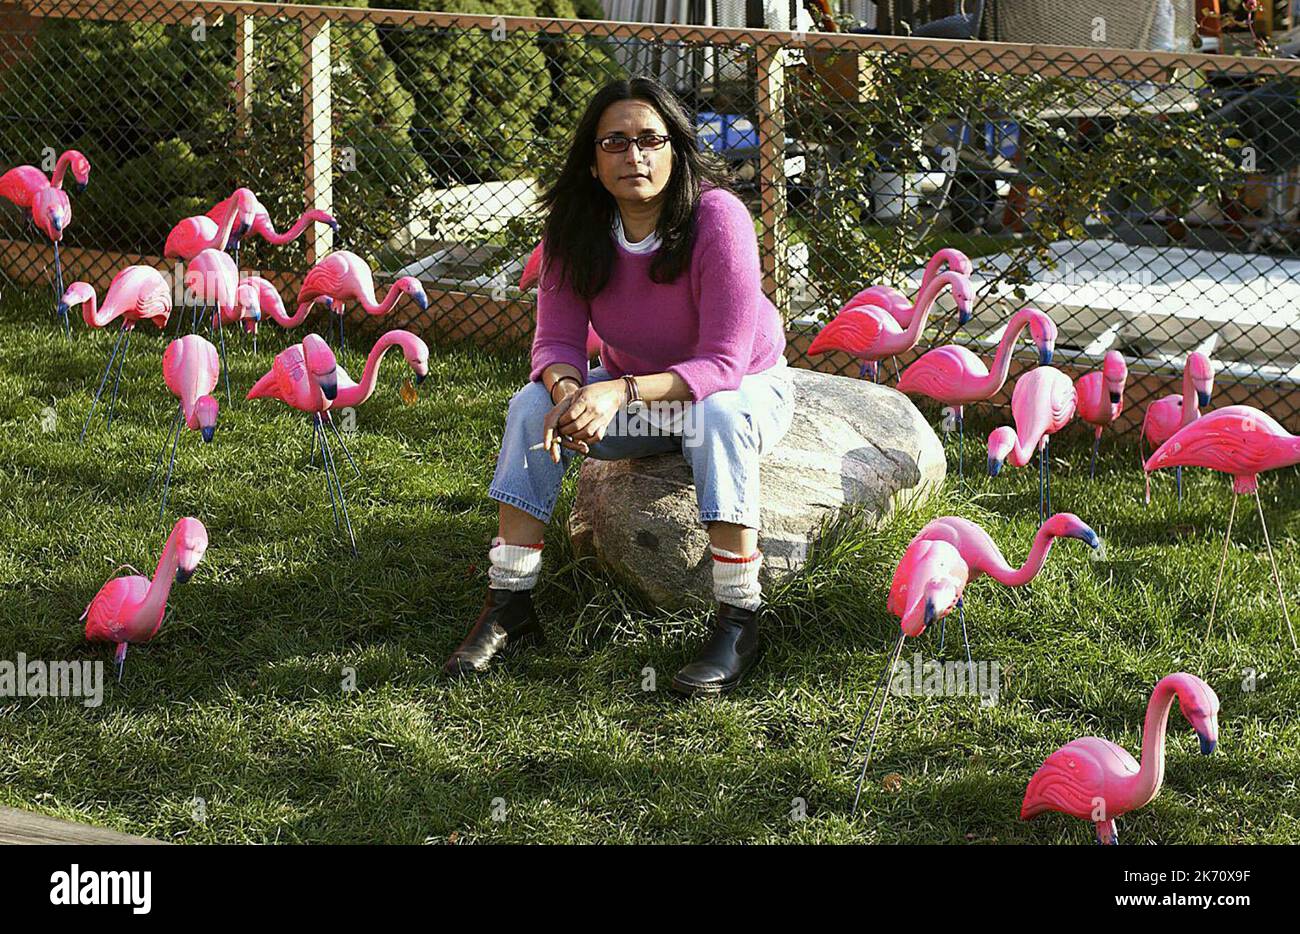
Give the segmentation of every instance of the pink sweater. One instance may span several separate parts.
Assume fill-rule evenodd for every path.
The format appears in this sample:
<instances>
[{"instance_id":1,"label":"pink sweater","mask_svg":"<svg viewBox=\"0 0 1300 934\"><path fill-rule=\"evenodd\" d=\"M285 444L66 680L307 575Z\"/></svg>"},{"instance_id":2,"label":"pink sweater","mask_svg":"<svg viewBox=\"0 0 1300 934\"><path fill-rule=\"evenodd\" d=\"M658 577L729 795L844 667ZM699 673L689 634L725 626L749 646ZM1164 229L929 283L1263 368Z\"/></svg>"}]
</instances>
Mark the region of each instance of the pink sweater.
<instances>
[{"instance_id":1,"label":"pink sweater","mask_svg":"<svg viewBox=\"0 0 1300 934\"><path fill-rule=\"evenodd\" d=\"M531 380L538 380L546 366L564 362L587 374L586 338L589 321L602 341L601 362L614 377L674 371L684 380L696 402L718 391L738 388L743 375L759 372L775 365L785 350L784 328L779 313L763 293L756 235L748 209L733 193L712 188L702 193L697 210L697 233L689 268L672 283L654 283L650 277L650 265L656 254L635 255L616 244L617 255L609 282L589 303L578 297L566 283L558 290L554 285L554 276L543 273L538 295L537 323L532 352Z\"/></svg>"}]
</instances>

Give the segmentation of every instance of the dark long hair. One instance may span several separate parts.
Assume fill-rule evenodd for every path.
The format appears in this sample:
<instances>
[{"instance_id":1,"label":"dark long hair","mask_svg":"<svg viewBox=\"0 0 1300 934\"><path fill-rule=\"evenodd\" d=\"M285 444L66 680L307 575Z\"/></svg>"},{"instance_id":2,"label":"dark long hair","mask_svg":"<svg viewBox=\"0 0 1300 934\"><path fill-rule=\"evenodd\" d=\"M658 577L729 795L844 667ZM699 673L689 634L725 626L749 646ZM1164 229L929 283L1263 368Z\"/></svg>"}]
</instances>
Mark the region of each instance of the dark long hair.
<instances>
[{"instance_id":1,"label":"dark long hair","mask_svg":"<svg viewBox=\"0 0 1300 934\"><path fill-rule=\"evenodd\" d=\"M576 293L587 300L597 295L608 282L616 255L611 230L617 208L616 200L591 172L595 157L595 139L599 121L606 108L615 102L634 99L649 103L664 120L675 157L656 229L662 243L651 265L651 279L656 282L672 282L688 267L695 237L695 214L702 189L712 187L731 189L732 176L725 163L711 153L699 151L694 121L672 92L658 81L647 76L609 82L590 101L572 137L568 154L558 178L538 199L547 214L544 236L548 284L556 284L566 278Z\"/></svg>"}]
</instances>

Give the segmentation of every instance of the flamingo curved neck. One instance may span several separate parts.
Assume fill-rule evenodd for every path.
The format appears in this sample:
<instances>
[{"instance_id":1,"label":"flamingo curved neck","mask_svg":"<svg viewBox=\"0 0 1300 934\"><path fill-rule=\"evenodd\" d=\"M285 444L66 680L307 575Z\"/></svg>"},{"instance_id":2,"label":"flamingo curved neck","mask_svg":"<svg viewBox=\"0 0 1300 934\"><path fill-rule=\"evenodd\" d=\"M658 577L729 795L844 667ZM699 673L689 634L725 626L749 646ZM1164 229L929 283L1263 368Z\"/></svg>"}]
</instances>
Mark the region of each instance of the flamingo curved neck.
<instances>
[{"instance_id":1,"label":"flamingo curved neck","mask_svg":"<svg viewBox=\"0 0 1300 934\"><path fill-rule=\"evenodd\" d=\"M104 305L102 318L97 295L92 289L89 297L86 301L86 307L82 318L95 327L102 327L106 325L113 319L114 315L110 314L108 304Z\"/></svg>"},{"instance_id":2,"label":"flamingo curved neck","mask_svg":"<svg viewBox=\"0 0 1300 934\"><path fill-rule=\"evenodd\" d=\"M340 389L339 398L347 405L358 405L368 400L375 390L380 366L383 357L389 349L399 345L401 338L387 333L377 342L368 355L360 381L355 387L347 391Z\"/></svg>"},{"instance_id":3,"label":"flamingo curved neck","mask_svg":"<svg viewBox=\"0 0 1300 934\"><path fill-rule=\"evenodd\" d=\"M941 273L929 281L924 283L918 295L917 301L913 308L913 317L908 327L904 333L908 347L915 346L928 321L929 314L939 293L950 281L951 276L947 273Z\"/></svg>"},{"instance_id":4,"label":"flamingo curved neck","mask_svg":"<svg viewBox=\"0 0 1300 934\"><path fill-rule=\"evenodd\" d=\"M267 314L283 327L295 327L303 322L309 313L313 303L309 301L300 304L292 315L287 315L274 306L267 310Z\"/></svg>"},{"instance_id":5,"label":"flamingo curved neck","mask_svg":"<svg viewBox=\"0 0 1300 934\"><path fill-rule=\"evenodd\" d=\"M998 345L992 366L987 376L979 380L982 389L990 396L1000 390L1008 378L1010 365L1016 344L1020 336L1029 325L1030 318L1027 314L1017 313L1012 318Z\"/></svg>"},{"instance_id":6,"label":"flamingo curved neck","mask_svg":"<svg viewBox=\"0 0 1300 934\"><path fill-rule=\"evenodd\" d=\"M61 189L64 175L70 163L70 158L66 153L61 155L57 162L50 183L52 187Z\"/></svg>"},{"instance_id":7,"label":"flamingo curved neck","mask_svg":"<svg viewBox=\"0 0 1300 934\"><path fill-rule=\"evenodd\" d=\"M178 547L175 541L176 531L172 532L160 557L145 597L138 610L146 620L156 620L160 622L162 613L166 605L179 563Z\"/></svg>"},{"instance_id":8,"label":"flamingo curved neck","mask_svg":"<svg viewBox=\"0 0 1300 934\"><path fill-rule=\"evenodd\" d=\"M1044 566L1049 552L1056 536L1044 527L1040 527L1029 554L1023 564L1018 568L1010 567L1000 553L994 548L995 563L985 572L1006 586L1018 587L1034 579Z\"/></svg>"},{"instance_id":9,"label":"flamingo curved neck","mask_svg":"<svg viewBox=\"0 0 1300 934\"><path fill-rule=\"evenodd\" d=\"M276 231L269 215L260 217L256 226L263 239L275 245L283 245L297 239L313 221L313 211L304 211L289 229L282 233Z\"/></svg>"},{"instance_id":10,"label":"flamingo curved neck","mask_svg":"<svg viewBox=\"0 0 1300 934\"><path fill-rule=\"evenodd\" d=\"M1199 417L1199 398L1195 389L1190 366L1185 366L1183 375L1182 412L1181 425L1185 426Z\"/></svg>"},{"instance_id":11,"label":"flamingo curved neck","mask_svg":"<svg viewBox=\"0 0 1300 934\"><path fill-rule=\"evenodd\" d=\"M1163 681L1158 684L1149 701L1144 720L1140 766L1136 781L1137 794L1134 799L1141 802L1138 806L1146 805L1157 794L1163 782L1165 759L1165 742L1168 717L1176 695L1175 687Z\"/></svg>"},{"instance_id":12,"label":"flamingo curved neck","mask_svg":"<svg viewBox=\"0 0 1300 934\"><path fill-rule=\"evenodd\" d=\"M224 219L219 229L218 236L213 248L220 250L224 250L234 226L235 219L240 214L240 207L238 198L232 196Z\"/></svg>"},{"instance_id":13,"label":"flamingo curved neck","mask_svg":"<svg viewBox=\"0 0 1300 934\"><path fill-rule=\"evenodd\" d=\"M1015 466L1022 467L1027 465L1032 459L1035 453L1041 450L1045 438L1045 434L1039 434L1035 437L1031 435L1023 438L1019 425L1016 429L1016 440L1011 453L1008 458Z\"/></svg>"},{"instance_id":14,"label":"flamingo curved neck","mask_svg":"<svg viewBox=\"0 0 1300 934\"><path fill-rule=\"evenodd\" d=\"M367 313L373 315L386 315L396 302L401 292L399 287L395 282L389 289L383 301L377 304L362 294L360 301Z\"/></svg>"}]
</instances>

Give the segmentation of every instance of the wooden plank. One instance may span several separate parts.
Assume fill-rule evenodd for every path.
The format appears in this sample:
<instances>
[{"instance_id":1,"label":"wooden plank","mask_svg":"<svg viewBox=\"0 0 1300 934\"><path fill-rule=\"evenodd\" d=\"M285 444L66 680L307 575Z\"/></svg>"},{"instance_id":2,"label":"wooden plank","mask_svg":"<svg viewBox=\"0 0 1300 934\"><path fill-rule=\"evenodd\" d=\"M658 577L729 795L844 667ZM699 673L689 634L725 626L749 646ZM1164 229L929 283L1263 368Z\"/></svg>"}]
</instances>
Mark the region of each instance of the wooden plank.
<instances>
[{"instance_id":1,"label":"wooden plank","mask_svg":"<svg viewBox=\"0 0 1300 934\"><path fill-rule=\"evenodd\" d=\"M63 820L19 809L0 807L0 845L15 845L79 844L88 845L171 845L166 841L129 835L92 825Z\"/></svg>"},{"instance_id":2,"label":"wooden plank","mask_svg":"<svg viewBox=\"0 0 1300 934\"><path fill-rule=\"evenodd\" d=\"M762 237L760 248L764 292L784 317L788 312L789 300L788 280L789 276L785 161L785 93L784 72L785 50L766 48L757 49L757 96Z\"/></svg>"},{"instance_id":3,"label":"wooden plank","mask_svg":"<svg viewBox=\"0 0 1300 934\"><path fill-rule=\"evenodd\" d=\"M319 18L302 24L302 44L304 59L302 82L303 94L305 197L307 207L333 214L333 176L331 58L331 25L329 20ZM306 262L311 267L324 256L330 244L324 227L311 223L305 234Z\"/></svg>"},{"instance_id":4,"label":"wooden plank","mask_svg":"<svg viewBox=\"0 0 1300 934\"><path fill-rule=\"evenodd\" d=\"M666 42L747 46L883 51L913 54L924 67L973 69L1030 75L1129 79L1151 78L1170 69L1201 69L1239 75L1300 76L1300 60L1014 43L1000 43L834 33L793 34L788 31L519 17L287 4L283 5L212 0L187 0L160 4L153 0L23 0L23 5L33 16L188 24L197 15L217 16L243 14L282 20L385 24L414 27L491 31L500 20L508 31L587 38L591 37L636 38Z\"/></svg>"},{"instance_id":5,"label":"wooden plank","mask_svg":"<svg viewBox=\"0 0 1300 934\"><path fill-rule=\"evenodd\" d=\"M246 14L241 14L235 17L235 84L234 88L237 138L245 145L250 134L253 105L254 78L252 67L254 51L254 26L256 18Z\"/></svg>"}]
</instances>

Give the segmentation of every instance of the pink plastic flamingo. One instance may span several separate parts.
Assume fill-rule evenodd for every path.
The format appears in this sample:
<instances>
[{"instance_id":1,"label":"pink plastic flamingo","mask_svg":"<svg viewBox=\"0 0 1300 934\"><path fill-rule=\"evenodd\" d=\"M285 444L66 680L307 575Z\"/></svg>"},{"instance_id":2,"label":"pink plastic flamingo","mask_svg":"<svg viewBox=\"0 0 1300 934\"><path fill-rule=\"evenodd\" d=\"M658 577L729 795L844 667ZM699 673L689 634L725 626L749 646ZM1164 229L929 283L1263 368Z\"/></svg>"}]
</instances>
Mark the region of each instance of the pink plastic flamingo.
<instances>
[{"instance_id":1,"label":"pink plastic flamingo","mask_svg":"<svg viewBox=\"0 0 1300 934\"><path fill-rule=\"evenodd\" d=\"M1113 350L1104 355L1102 370L1088 373L1076 380L1075 385L1079 417L1095 428L1095 434L1090 467L1090 478L1095 478L1096 459L1103 429L1117 420L1123 409L1127 370L1126 362L1120 352Z\"/></svg>"},{"instance_id":2,"label":"pink plastic flamingo","mask_svg":"<svg viewBox=\"0 0 1300 934\"><path fill-rule=\"evenodd\" d=\"M896 666L906 637L919 637L927 626L952 610L962 598L970 570L955 547L945 540L913 540L896 569L887 603L887 609L901 620L900 634L894 650L863 713L849 755L851 761L870 711L875 707L876 697L880 699L865 759L858 780L851 813L855 814L860 798L862 785L872 757L876 737L889 694L884 688Z\"/></svg>"},{"instance_id":3,"label":"pink plastic flamingo","mask_svg":"<svg viewBox=\"0 0 1300 934\"><path fill-rule=\"evenodd\" d=\"M944 287L951 288L961 322L969 320L974 300L974 290L968 278L959 272L949 270L938 274L921 290L917 304L918 309L907 329L902 329L888 310L869 304L847 305L821 329L809 347L809 354L819 354L837 350L851 353L863 362L862 376L878 377L878 361L911 349L919 340L935 301Z\"/></svg>"},{"instance_id":4,"label":"pink plastic flamingo","mask_svg":"<svg viewBox=\"0 0 1300 934\"><path fill-rule=\"evenodd\" d=\"M537 286L540 279L543 254L543 246L540 241L530 254L522 270L518 286L521 291L527 291Z\"/></svg>"},{"instance_id":5,"label":"pink plastic flamingo","mask_svg":"<svg viewBox=\"0 0 1300 934\"><path fill-rule=\"evenodd\" d=\"M26 212L29 219L53 244L56 268L55 294L61 296L64 292L59 245L72 218L70 199L62 189L65 172L72 170L78 192L85 190L89 177L90 163L82 153L76 150L66 150L57 160L52 177L47 178L39 168L29 165L18 166L7 171L0 178L0 197L4 197ZM65 309L59 315L66 336L70 338L72 332Z\"/></svg>"},{"instance_id":6,"label":"pink plastic flamingo","mask_svg":"<svg viewBox=\"0 0 1300 934\"><path fill-rule=\"evenodd\" d=\"M329 498L337 529L341 516L349 537L353 553L357 553L355 537L326 427L330 425L341 445L342 437L327 414L340 395L341 378L335 355L319 335L307 333L302 341L277 354L271 369L258 380L247 395L248 399L267 398L276 399L310 416L313 431L312 458L314 462L316 443L320 442Z\"/></svg>"},{"instance_id":7,"label":"pink plastic flamingo","mask_svg":"<svg viewBox=\"0 0 1300 934\"><path fill-rule=\"evenodd\" d=\"M87 187L91 165L87 158L78 150L66 150L60 156L50 177L37 167L30 165L17 166L5 172L0 178L0 195L20 208L30 211L36 194L47 187L62 188L64 177L68 170L72 172L78 194Z\"/></svg>"},{"instance_id":8,"label":"pink plastic flamingo","mask_svg":"<svg viewBox=\"0 0 1300 934\"><path fill-rule=\"evenodd\" d=\"M238 307L238 317L246 333L251 333L253 337L253 352L257 353L257 341L260 322L268 318L282 324L287 318L286 312L282 297L271 282L260 276L246 276L239 281L236 292L236 303Z\"/></svg>"},{"instance_id":9,"label":"pink plastic flamingo","mask_svg":"<svg viewBox=\"0 0 1300 934\"><path fill-rule=\"evenodd\" d=\"M920 294L928 284L941 269L947 268L969 277L973 270L973 265L968 257L960 251L952 248L943 248L934 253L924 269L918 291L918 302L913 302L897 289L883 285L876 285L865 288L850 299L845 308L869 305L885 308L903 329L910 325L918 307Z\"/></svg>"},{"instance_id":10,"label":"pink plastic flamingo","mask_svg":"<svg viewBox=\"0 0 1300 934\"><path fill-rule=\"evenodd\" d=\"M1201 407L1208 406L1213 390L1215 370L1212 360L1205 353L1193 352L1186 357L1183 370L1182 391L1181 395L1167 395L1149 405L1144 414L1139 441L1140 447L1140 459L1145 455L1141 448L1142 441L1149 442L1152 450L1163 444L1179 430L1199 418ZM1181 466L1177 472L1178 497L1182 500L1182 473ZM1146 502L1150 503L1150 481L1146 477Z\"/></svg>"},{"instance_id":11,"label":"pink plastic flamingo","mask_svg":"<svg viewBox=\"0 0 1300 934\"><path fill-rule=\"evenodd\" d=\"M1293 647L1297 646L1258 491L1258 473L1300 464L1300 436L1291 435L1269 415L1253 407L1233 404L1206 414L1179 430L1153 453L1144 466L1147 473L1157 469L1181 465L1203 467L1229 474L1233 477L1233 499L1207 632L1212 626L1239 495L1254 493L1272 570Z\"/></svg>"},{"instance_id":12,"label":"pink plastic flamingo","mask_svg":"<svg viewBox=\"0 0 1300 934\"><path fill-rule=\"evenodd\" d=\"M1011 568L990 535L977 524L956 516L942 517L931 522L920 531L913 541L941 540L955 546L969 570L967 584L986 574L1008 587L1018 587L1031 581L1042 570L1055 539L1065 537L1082 540L1094 549L1100 548L1100 539L1093 530L1073 513L1057 513L1040 526L1025 562L1018 568ZM963 638L969 663L971 656L964 618L964 601L959 599L956 606L959 611ZM943 646L942 623L944 618L941 614L941 651Z\"/></svg>"},{"instance_id":13,"label":"pink plastic flamingo","mask_svg":"<svg viewBox=\"0 0 1300 934\"><path fill-rule=\"evenodd\" d=\"M220 371L220 364L215 346L200 335L190 334L171 341L164 353L162 367L165 384L178 400L178 411L156 460L150 482L160 465L168 444L171 443L171 454L167 469L160 509L160 517L164 514L169 487L174 465L176 448L182 428L198 431L205 443L211 442L214 435L219 408L216 398L211 395L217 384Z\"/></svg>"},{"instance_id":14,"label":"pink plastic flamingo","mask_svg":"<svg viewBox=\"0 0 1300 934\"><path fill-rule=\"evenodd\" d=\"M201 251L187 264L184 279L185 289L195 300L195 309L191 323L192 328L197 326L202 310L211 306L215 309L209 330L217 333L228 404L232 404L224 331L224 322L240 320L243 314L239 301L238 285L239 281L238 270L232 257L222 249L209 248Z\"/></svg>"},{"instance_id":15,"label":"pink plastic flamingo","mask_svg":"<svg viewBox=\"0 0 1300 934\"><path fill-rule=\"evenodd\" d=\"M1074 385L1064 373L1052 367L1039 366L1017 379L1012 398L1012 412L1016 427L1003 426L994 430L988 439L988 470L990 476L998 476L1005 461L1018 467L1027 465L1035 450L1039 452L1040 479L1040 522L1051 510L1050 466L1048 450L1051 435L1065 428L1074 417L1077 403Z\"/></svg>"},{"instance_id":16,"label":"pink plastic flamingo","mask_svg":"<svg viewBox=\"0 0 1300 934\"><path fill-rule=\"evenodd\" d=\"M107 423L110 427L121 375L133 330L139 321L150 321L161 330L165 328L172 310L171 290L162 274L152 267L134 264L121 270L113 279L102 305L98 304L94 289L89 283L78 281L71 284L63 295L60 304L60 314L66 317L70 308L83 303L82 316L88 327L102 328L118 318L123 321L101 381L93 399L81 433L82 440L117 359L117 372L114 378L113 391L106 413ZM118 359L119 346L122 354Z\"/></svg>"},{"instance_id":17,"label":"pink plastic flamingo","mask_svg":"<svg viewBox=\"0 0 1300 934\"><path fill-rule=\"evenodd\" d=\"M407 275L399 278L393 283L382 303L376 300L372 273L368 265L354 253L343 250L332 253L316 264L307 274L297 297L298 306L293 319L301 322L312 303L319 301L338 317L341 350L344 342L343 323L346 303L357 302L369 315L383 315L388 313L403 294L410 296L422 311L428 308L428 299L418 279Z\"/></svg>"},{"instance_id":18,"label":"pink plastic flamingo","mask_svg":"<svg viewBox=\"0 0 1300 934\"><path fill-rule=\"evenodd\" d=\"M65 232L72 220L72 210L68 194L61 189L50 186L37 192L33 200L32 213L35 227L48 238L53 245L56 270L56 294L61 296L64 291L61 262L60 247ZM63 312L60 319L66 335L70 340L71 330L67 314Z\"/></svg>"},{"instance_id":19,"label":"pink plastic flamingo","mask_svg":"<svg viewBox=\"0 0 1300 934\"><path fill-rule=\"evenodd\" d=\"M1072 741L1051 754L1028 782L1020 816L1024 821L1047 811L1055 811L1095 823L1098 844L1118 844L1115 819L1150 803L1160 791L1164 777L1165 739L1170 710L1176 697L1182 712L1199 737L1201 754L1210 754L1217 745L1219 698L1203 679L1186 673L1175 673L1162 678L1155 688L1147 706L1142 735L1141 765L1123 748L1103 738L1089 736Z\"/></svg>"},{"instance_id":20,"label":"pink plastic flamingo","mask_svg":"<svg viewBox=\"0 0 1300 934\"><path fill-rule=\"evenodd\" d=\"M860 721L850 753L852 757L871 709L896 665L906 637L918 637L936 620L941 621L955 608L962 612L962 629L969 665L973 665L964 620L964 592L968 584L985 574L1007 586L1020 586L1032 580L1042 569L1056 537L1078 538L1096 549L1101 542L1094 531L1073 514L1063 513L1050 517L1037 532L1027 559L1019 568L1012 568L987 532L974 523L956 516L943 516L927 524L909 544L895 572L887 601L887 610L900 619L900 636L891 661L887 666ZM887 698L887 692L881 699L855 795L854 811L871 758L875 740Z\"/></svg>"},{"instance_id":21,"label":"pink plastic flamingo","mask_svg":"<svg viewBox=\"0 0 1300 934\"><path fill-rule=\"evenodd\" d=\"M519 290L524 291L534 288L540 280L542 256L542 244L538 243L526 262L519 281ZM602 342L589 322L586 343L586 352L588 360L597 359L602 348Z\"/></svg>"},{"instance_id":22,"label":"pink plastic flamingo","mask_svg":"<svg viewBox=\"0 0 1300 934\"><path fill-rule=\"evenodd\" d=\"M1014 350L1022 333L1027 329L1037 349L1040 365L1051 364L1058 328L1047 314L1028 306L1012 315L999 341L991 372L980 358L968 349L956 344L942 346L928 351L904 370L898 384L899 391L931 398L948 407L944 413L954 415L959 436L959 475L964 476L964 406L990 399L1001 390L1007 378Z\"/></svg>"},{"instance_id":23,"label":"pink plastic flamingo","mask_svg":"<svg viewBox=\"0 0 1300 934\"><path fill-rule=\"evenodd\" d=\"M409 331L397 329L388 331L380 337L368 355L360 383L355 383L340 364L337 369L337 397L332 403L332 408L355 407L367 401L375 391L380 364L387 351L395 347L400 348L407 363L414 373L416 386L422 383L429 373L429 352L427 344L420 338Z\"/></svg>"},{"instance_id":24,"label":"pink plastic flamingo","mask_svg":"<svg viewBox=\"0 0 1300 934\"><path fill-rule=\"evenodd\" d=\"M206 249L226 250L237 230L241 233L252 227L256 200L247 188L239 188L221 204L228 205L220 222L206 215L198 215L185 218L173 227L165 241L164 256L189 261Z\"/></svg>"},{"instance_id":25,"label":"pink plastic flamingo","mask_svg":"<svg viewBox=\"0 0 1300 934\"><path fill-rule=\"evenodd\" d=\"M925 267L918 290L918 301L914 302L897 289L886 285L875 285L867 287L849 299L842 311L859 310L865 307L883 308L892 316L902 329L908 328L916 314L920 295L928 284L941 269L947 268L969 277L973 270L973 266L969 258L961 251L951 248L942 248L935 253ZM870 374L875 380L878 364L864 362L860 370L860 377ZM959 312L958 325L963 325L970 319L970 314ZM897 381L898 373L896 358L890 357L894 361L895 377Z\"/></svg>"},{"instance_id":26,"label":"pink plastic flamingo","mask_svg":"<svg viewBox=\"0 0 1300 934\"><path fill-rule=\"evenodd\" d=\"M115 661L120 682L129 643L147 643L159 632L173 581L183 583L189 580L207 550L208 538L204 525L197 518L185 517L176 522L166 542L152 580L139 574L114 578L107 581L92 600L81 618L86 620L85 634L88 640L116 643Z\"/></svg>"},{"instance_id":27,"label":"pink plastic flamingo","mask_svg":"<svg viewBox=\"0 0 1300 934\"><path fill-rule=\"evenodd\" d=\"M223 325L238 326L242 327L245 333L256 333L258 324L262 317L263 288L271 295L266 296L270 302L280 299L272 285L262 277L247 276L239 280L235 290L235 303L231 309L218 309ZM283 310L282 301L279 308ZM269 299L272 294L275 299Z\"/></svg>"},{"instance_id":28,"label":"pink plastic flamingo","mask_svg":"<svg viewBox=\"0 0 1300 934\"><path fill-rule=\"evenodd\" d=\"M252 201L253 220L249 228L235 231L232 242L228 245L233 247L235 261L238 265L239 249L243 238L251 233L274 245L284 245L297 239L313 223L322 223L329 226L337 239L339 224L332 215L317 209L305 209L293 224L283 233L277 232L266 208L251 190L244 188L237 191L246 192ZM205 214L209 219L219 223L237 200L238 192L217 203Z\"/></svg>"}]
</instances>

